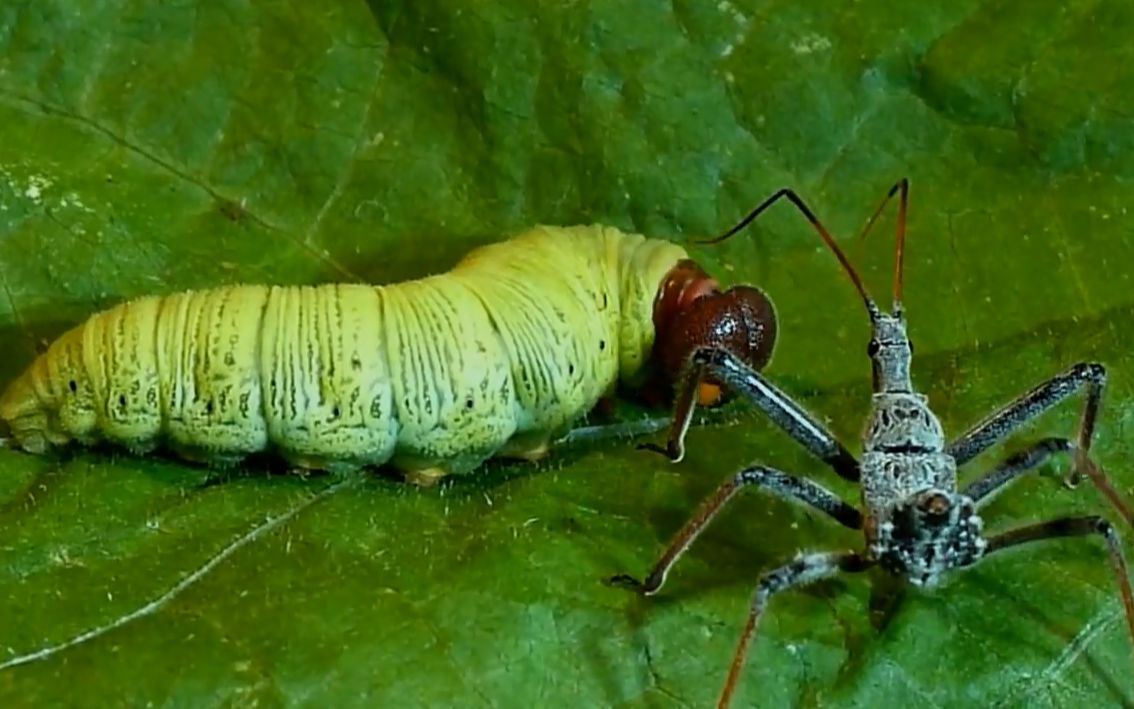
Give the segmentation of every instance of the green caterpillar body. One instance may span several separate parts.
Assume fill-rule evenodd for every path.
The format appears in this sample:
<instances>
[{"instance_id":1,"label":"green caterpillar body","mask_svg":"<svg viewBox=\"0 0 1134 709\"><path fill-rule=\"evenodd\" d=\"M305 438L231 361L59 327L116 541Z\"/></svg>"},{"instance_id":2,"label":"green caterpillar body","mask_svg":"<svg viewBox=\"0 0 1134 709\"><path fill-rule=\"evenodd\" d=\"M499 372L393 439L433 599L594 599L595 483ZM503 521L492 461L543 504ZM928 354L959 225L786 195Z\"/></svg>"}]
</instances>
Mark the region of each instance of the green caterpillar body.
<instances>
[{"instance_id":1,"label":"green caterpillar body","mask_svg":"<svg viewBox=\"0 0 1134 709\"><path fill-rule=\"evenodd\" d=\"M340 471L389 463L420 481L471 471L493 456L540 457L549 442L620 385L641 386L654 342L654 304L667 273L687 255L680 246L603 226L564 228L538 227L511 239L474 250L447 273L390 285L336 284L297 287L245 285L140 298L103 311L58 338L0 398L0 416L18 447L35 454L72 441L88 445L104 440L143 455L162 445L188 460L229 466L258 451L276 451L295 466Z\"/></svg>"}]
</instances>

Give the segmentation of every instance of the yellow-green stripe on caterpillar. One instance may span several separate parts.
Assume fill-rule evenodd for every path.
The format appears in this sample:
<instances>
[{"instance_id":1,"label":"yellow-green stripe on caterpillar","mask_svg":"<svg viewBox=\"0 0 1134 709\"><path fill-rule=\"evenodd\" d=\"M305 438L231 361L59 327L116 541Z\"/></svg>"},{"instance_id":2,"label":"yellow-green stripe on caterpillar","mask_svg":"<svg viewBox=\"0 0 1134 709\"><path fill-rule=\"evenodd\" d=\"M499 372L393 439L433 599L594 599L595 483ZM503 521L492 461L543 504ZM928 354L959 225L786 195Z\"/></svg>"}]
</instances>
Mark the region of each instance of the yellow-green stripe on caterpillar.
<instances>
[{"instance_id":1,"label":"yellow-green stripe on caterpillar","mask_svg":"<svg viewBox=\"0 0 1134 709\"><path fill-rule=\"evenodd\" d=\"M665 402L688 354L696 344L724 344L759 369L770 359L776 336L775 312L769 299L756 288L740 286L724 291L676 244L598 226L536 227L510 239L475 249L447 273L389 285L333 284L314 286L241 285L134 299L99 313L59 337L0 397L0 417L16 446L34 454L73 442L89 446L104 440L143 455L162 446L187 460L229 466L254 453L273 450L294 466L342 472L389 463L423 485L447 474L468 473L493 456L535 459L545 454L549 442L620 387L658 404ZM719 398L710 381L705 387L705 404Z\"/></svg>"}]
</instances>

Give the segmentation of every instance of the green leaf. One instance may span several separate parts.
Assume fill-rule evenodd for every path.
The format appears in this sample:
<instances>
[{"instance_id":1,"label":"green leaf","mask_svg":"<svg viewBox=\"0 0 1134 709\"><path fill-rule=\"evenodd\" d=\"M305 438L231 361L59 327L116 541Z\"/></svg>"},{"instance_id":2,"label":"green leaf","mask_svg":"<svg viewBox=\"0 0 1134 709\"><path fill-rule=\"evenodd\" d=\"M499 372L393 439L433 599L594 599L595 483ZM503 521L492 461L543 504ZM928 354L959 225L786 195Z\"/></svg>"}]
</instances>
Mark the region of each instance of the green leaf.
<instances>
[{"instance_id":1,"label":"green leaf","mask_svg":"<svg viewBox=\"0 0 1134 709\"><path fill-rule=\"evenodd\" d=\"M140 294L242 282L396 281L446 269L471 248L537 224L605 223L671 240L720 232L779 186L795 187L842 240L883 302L891 284L893 209L863 246L851 239L899 176L912 178L905 288L918 383L954 436L1014 396L1082 359L1105 362L1110 376L1093 451L1123 494L1131 494L1131 380L1134 138L1134 7L1116 2L725 2L415 3L55 2L0 5L0 383L19 375L40 345L105 305ZM89 452L41 457L0 449L0 662L57 645L95 628L122 625L27 664L0 669L0 705L87 705L708 706L717 698L758 576L804 550L860 548L861 536L809 511L749 490L683 556L660 595L645 599L603 583L614 573L643 574L700 501L727 476L754 460L812 477L856 503L858 493L745 405L740 423L695 427L678 466L620 440L565 448L543 465L499 464L436 489L418 490L377 475L314 500L330 480L265 474L260 466L219 485L203 486L208 471L173 460ZM1026 547L958 573L936 593L900 589L879 574L843 577L775 597L749 656L736 705L1114 706L1130 703L1131 644L1103 543L1072 539ZM722 281L758 283L776 300L782 334L769 374L856 450L869 400L868 323L850 285L801 216L783 204L730 243L689 248ZM986 507L990 531L1066 514L1114 513L1089 484L1065 490L1062 460L1021 481ZM1073 399L961 471L965 483L1029 440L1075 432L1082 398Z\"/></svg>"}]
</instances>

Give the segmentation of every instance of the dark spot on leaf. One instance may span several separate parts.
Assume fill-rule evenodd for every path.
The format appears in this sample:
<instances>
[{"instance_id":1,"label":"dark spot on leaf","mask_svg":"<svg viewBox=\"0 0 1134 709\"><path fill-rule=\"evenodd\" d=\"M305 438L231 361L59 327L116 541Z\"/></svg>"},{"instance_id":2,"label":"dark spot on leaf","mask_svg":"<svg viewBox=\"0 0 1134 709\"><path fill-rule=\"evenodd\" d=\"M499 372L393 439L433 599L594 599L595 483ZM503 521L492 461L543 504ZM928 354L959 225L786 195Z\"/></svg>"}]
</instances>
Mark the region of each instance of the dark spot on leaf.
<instances>
[{"instance_id":1,"label":"dark spot on leaf","mask_svg":"<svg viewBox=\"0 0 1134 709\"><path fill-rule=\"evenodd\" d=\"M247 211L242 204L228 199L220 199L219 210L225 217L231 221L240 223L247 215Z\"/></svg>"}]
</instances>

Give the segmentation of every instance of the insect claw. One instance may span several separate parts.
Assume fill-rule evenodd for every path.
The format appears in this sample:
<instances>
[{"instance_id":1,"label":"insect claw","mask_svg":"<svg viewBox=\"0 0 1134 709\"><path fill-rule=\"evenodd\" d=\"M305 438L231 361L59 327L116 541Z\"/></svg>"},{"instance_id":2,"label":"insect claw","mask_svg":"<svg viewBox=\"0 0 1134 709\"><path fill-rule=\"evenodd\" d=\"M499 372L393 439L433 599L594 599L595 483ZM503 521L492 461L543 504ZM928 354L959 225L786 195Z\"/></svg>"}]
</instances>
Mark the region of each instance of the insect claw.
<instances>
[{"instance_id":1,"label":"insect claw","mask_svg":"<svg viewBox=\"0 0 1134 709\"><path fill-rule=\"evenodd\" d=\"M1081 481L1086 467L1090 462L1083 454L1081 448L1075 447L1074 453L1070 467L1062 477L1062 482L1067 489L1075 489Z\"/></svg>"},{"instance_id":2,"label":"insect claw","mask_svg":"<svg viewBox=\"0 0 1134 709\"><path fill-rule=\"evenodd\" d=\"M637 449L649 451L665 456L673 463L678 463L683 459L684 453L679 444L668 444L664 447L650 443L642 443L637 446Z\"/></svg>"},{"instance_id":3,"label":"insect claw","mask_svg":"<svg viewBox=\"0 0 1134 709\"><path fill-rule=\"evenodd\" d=\"M659 592L661 588L664 584L666 579L666 572L659 573L655 572L648 577L644 582L640 584L640 593L644 596L651 596Z\"/></svg>"}]
</instances>

